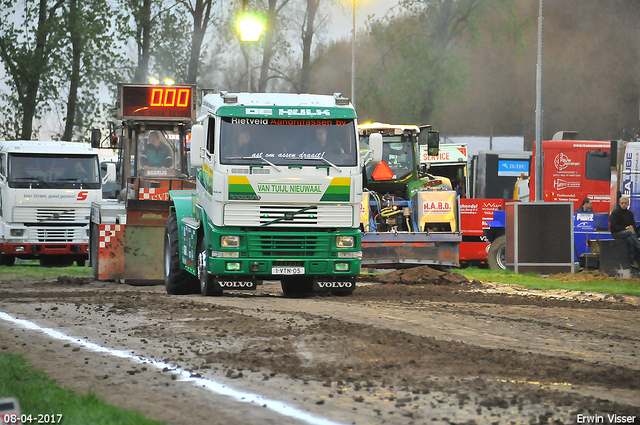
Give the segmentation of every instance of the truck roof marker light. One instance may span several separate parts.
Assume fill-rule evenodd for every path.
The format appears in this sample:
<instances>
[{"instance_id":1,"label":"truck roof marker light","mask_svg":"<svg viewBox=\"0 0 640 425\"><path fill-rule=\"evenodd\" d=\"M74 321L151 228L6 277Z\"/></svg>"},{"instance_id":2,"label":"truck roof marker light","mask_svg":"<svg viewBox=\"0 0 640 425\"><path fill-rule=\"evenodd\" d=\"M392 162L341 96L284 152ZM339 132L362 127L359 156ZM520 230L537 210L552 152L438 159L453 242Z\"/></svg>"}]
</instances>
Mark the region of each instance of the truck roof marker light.
<instances>
[{"instance_id":1,"label":"truck roof marker light","mask_svg":"<svg viewBox=\"0 0 640 425\"><path fill-rule=\"evenodd\" d=\"M341 93L334 93L334 98L336 106L337 105L349 105L349 99L345 97L343 97Z\"/></svg>"},{"instance_id":2,"label":"truck roof marker light","mask_svg":"<svg viewBox=\"0 0 640 425\"><path fill-rule=\"evenodd\" d=\"M221 90L220 95L222 98L224 103L227 104L238 103L238 99L237 95L229 95L228 92L224 91L222 91Z\"/></svg>"}]
</instances>

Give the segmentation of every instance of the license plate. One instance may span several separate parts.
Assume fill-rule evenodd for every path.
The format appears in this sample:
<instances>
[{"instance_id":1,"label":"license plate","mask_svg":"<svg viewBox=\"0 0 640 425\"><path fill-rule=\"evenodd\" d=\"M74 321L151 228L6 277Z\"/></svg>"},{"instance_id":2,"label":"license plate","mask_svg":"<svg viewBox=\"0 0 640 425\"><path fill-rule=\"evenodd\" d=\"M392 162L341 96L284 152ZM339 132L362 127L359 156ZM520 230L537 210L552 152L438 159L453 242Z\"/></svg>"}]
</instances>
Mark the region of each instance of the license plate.
<instances>
[{"instance_id":1,"label":"license plate","mask_svg":"<svg viewBox=\"0 0 640 425\"><path fill-rule=\"evenodd\" d=\"M272 267L272 274L275 275L294 275L305 274L305 268L303 267Z\"/></svg>"}]
</instances>

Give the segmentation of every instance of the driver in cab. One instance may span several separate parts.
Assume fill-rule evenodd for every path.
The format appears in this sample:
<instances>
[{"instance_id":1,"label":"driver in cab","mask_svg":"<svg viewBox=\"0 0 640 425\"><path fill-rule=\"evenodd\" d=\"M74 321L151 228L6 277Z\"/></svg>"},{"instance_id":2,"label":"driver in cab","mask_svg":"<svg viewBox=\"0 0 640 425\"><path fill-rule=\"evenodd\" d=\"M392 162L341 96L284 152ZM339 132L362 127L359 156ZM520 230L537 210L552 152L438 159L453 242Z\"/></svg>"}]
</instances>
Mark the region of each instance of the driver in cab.
<instances>
[{"instance_id":1,"label":"driver in cab","mask_svg":"<svg viewBox=\"0 0 640 425\"><path fill-rule=\"evenodd\" d=\"M161 142L159 133L156 130L149 133L144 153L141 157L141 163L144 168L152 168L171 167L173 160L171 149L166 144Z\"/></svg>"}]
</instances>

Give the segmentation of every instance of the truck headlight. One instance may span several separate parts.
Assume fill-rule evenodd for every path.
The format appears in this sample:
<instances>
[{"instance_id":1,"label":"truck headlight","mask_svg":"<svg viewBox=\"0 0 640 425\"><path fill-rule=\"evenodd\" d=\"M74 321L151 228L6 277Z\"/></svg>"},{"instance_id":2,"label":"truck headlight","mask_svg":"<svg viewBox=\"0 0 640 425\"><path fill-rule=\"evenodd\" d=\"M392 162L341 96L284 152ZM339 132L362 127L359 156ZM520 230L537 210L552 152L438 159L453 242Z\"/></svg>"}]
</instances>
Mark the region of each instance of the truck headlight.
<instances>
[{"instance_id":1,"label":"truck headlight","mask_svg":"<svg viewBox=\"0 0 640 425\"><path fill-rule=\"evenodd\" d=\"M353 248L355 243L355 238L352 236L337 236L336 239L336 247L339 248Z\"/></svg>"},{"instance_id":2,"label":"truck headlight","mask_svg":"<svg viewBox=\"0 0 640 425\"><path fill-rule=\"evenodd\" d=\"M239 247L240 237L238 236L230 236L226 235L228 236L221 236L220 241L220 243L221 247L234 248L235 248Z\"/></svg>"},{"instance_id":3,"label":"truck headlight","mask_svg":"<svg viewBox=\"0 0 640 425\"><path fill-rule=\"evenodd\" d=\"M23 237L24 233L24 229L11 229L10 232L11 237Z\"/></svg>"}]
</instances>

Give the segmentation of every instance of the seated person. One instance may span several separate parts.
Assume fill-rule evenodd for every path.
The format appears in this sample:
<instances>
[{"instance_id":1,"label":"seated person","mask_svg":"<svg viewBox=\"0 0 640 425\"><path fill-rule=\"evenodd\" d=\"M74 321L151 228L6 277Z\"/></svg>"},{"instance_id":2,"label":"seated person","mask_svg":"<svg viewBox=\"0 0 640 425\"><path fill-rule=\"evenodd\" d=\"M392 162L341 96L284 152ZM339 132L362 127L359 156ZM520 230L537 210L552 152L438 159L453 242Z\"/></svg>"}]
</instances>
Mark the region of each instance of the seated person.
<instances>
[{"instance_id":1,"label":"seated person","mask_svg":"<svg viewBox=\"0 0 640 425\"><path fill-rule=\"evenodd\" d=\"M326 128L322 127L318 127L316 130L316 136L317 140L310 150L314 152L325 152L328 154L344 154L344 150L338 145L334 143L330 143L328 139L328 132Z\"/></svg>"},{"instance_id":2,"label":"seated person","mask_svg":"<svg viewBox=\"0 0 640 425\"><path fill-rule=\"evenodd\" d=\"M593 211L593 204L590 198L587 197L583 199L583 200L580 207L575 211L578 213L594 212Z\"/></svg>"},{"instance_id":3,"label":"seated person","mask_svg":"<svg viewBox=\"0 0 640 425\"><path fill-rule=\"evenodd\" d=\"M173 160L172 150L165 144L160 142L160 134L156 131L152 131L149 135L145 147L144 155L141 155L141 165L144 167L158 168L163 167L171 167Z\"/></svg>"},{"instance_id":4,"label":"seated person","mask_svg":"<svg viewBox=\"0 0 640 425\"><path fill-rule=\"evenodd\" d=\"M612 211L610 215L610 231L614 239L626 240L627 244L631 267L635 269L639 268L638 261L638 251L640 251L640 241L635 230L635 220L633 212L629 209L630 199L626 195L619 198L619 206Z\"/></svg>"},{"instance_id":5,"label":"seated person","mask_svg":"<svg viewBox=\"0 0 640 425\"><path fill-rule=\"evenodd\" d=\"M89 179L89 173L87 173L82 164L81 161L75 161L72 169L68 170L65 174L65 180L71 180L76 179L86 183Z\"/></svg>"},{"instance_id":6,"label":"seated person","mask_svg":"<svg viewBox=\"0 0 640 425\"><path fill-rule=\"evenodd\" d=\"M250 145L251 135L248 130L240 130L236 140L233 135L229 135L222 143L222 156L225 158L238 158L251 156L251 149Z\"/></svg>"}]
</instances>

